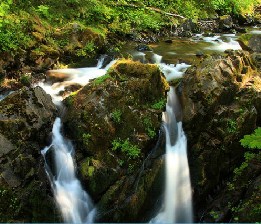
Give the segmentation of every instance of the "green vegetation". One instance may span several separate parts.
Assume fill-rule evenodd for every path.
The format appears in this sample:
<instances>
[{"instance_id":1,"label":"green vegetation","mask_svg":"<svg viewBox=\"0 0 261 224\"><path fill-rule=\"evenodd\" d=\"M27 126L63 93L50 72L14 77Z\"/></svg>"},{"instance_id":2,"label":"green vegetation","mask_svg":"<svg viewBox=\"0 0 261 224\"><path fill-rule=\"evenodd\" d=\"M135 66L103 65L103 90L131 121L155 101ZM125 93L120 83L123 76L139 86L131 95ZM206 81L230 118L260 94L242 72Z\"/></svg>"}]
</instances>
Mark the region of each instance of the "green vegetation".
<instances>
[{"instance_id":1,"label":"green vegetation","mask_svg":"<svg viewBox=\"0 0 261 224\"><path fill-rule=\"evenodd\" d=\"M141 153L141 150L138 148L139 147L130 143L129 139L124 140L118 139L114 139L112 143L112 150L115 151L119 151L127 155L129 159L134 159L139 157Z\"/></svg>"},{"instance_id":2,"label":"green vegetation","mask_svg":"<svg viewBox=\"0 0 261 224\"><path fill-rule=\"evenodd\" d=\"M112 112L111 117L112 115L112 119L114 122L119 124L121 121L122 114L121 110L117 109L116 109Z\"/></svg>"},{"instance_id":3,"label":"green vegetation","mask_svg":"<svg viewBox=\"0 0 261 224\"><path fill-rule=\"evenodd\" d=\"M163 110L166 104L166 99L164 99L166 98L162 99L152 105L151 108L158 110Z\"/></svg>"},{"instance_id":4,"label":"green vegetation","mask_svg":"<svg viewBox=\"0 0 261 224\"><path fill-rule=\"evenodd\" d=\"M83 143L86 145L88 145L91 138L91 134L87 133L84 133L82 136Z\"/></svg>"},{"instance_id":5,"label":"green vegetation","mask_svg":"<svg viewBox=\"0 0 261 224\"><path fill-rule=\"evenodd\" d=\"M240 140L240 142L243 147L247 147L253 149L261 149L261 127L258 127L254 132L253 134L249 135L245 135L243 139Z\"/></svg>"},{"instance_id":6,"label":"green vegetation","mask_svg":"<svg viewBox=\"0 0 261 224\"><path fill-rule=\"evenodd\" d=\"M235 121L236 120L228 119L227 124L227 131L230 133L235 133L237 130L237 122Z\"/></svg>"},{"instance_id":7,"label":"green vegetation","mask_svg":"<svg viewBox=\"0 0 261 224\"><path fill-rule=\"evenodd\" d=\"M143 121L143 123L145 127L145 129L147 133L150 138L154 138L156 136L156 132L154 128L153 127L152 122L150 118L146 117Z\"/></svg>"},{"instance_id":8,"label":"green vegetation","mask_svg":"<svg viewBox=\"0 0 261 224\"><path fill-rule=\"evenodd\" d=\"M28 86L32 85L31 84L31 78L32 78L30 74L24 74L20 77L20 81L23 85Z\"/></svg>"},{"instance_id":9,"label":"green vegetation","mask_svg":"<svg viewBox=\"0 0 261 224\"><path fill-rule=\"evenodd\" d=\"M76 33L88 29L93 33L105 39L109 33L120 34L124 35L133 33L134 29L136 32L153 31L158 31L177 23L177 17L166 14L166 12L183 16L187 18L197 19L198 18L207 17L215 12L222 14L252 14L255 6L260 4L260 0L158 0L160 1L150 0L143 1L135 0L120 0L116 1L104 0L69 0L65 1L43 0L44 1L32 0L25 1L19 0L2 0L0 4L0 52L7 52L15 55L29 49L33 52L38 52L38 54L46 54L46 50L43 49L43 45L56 51L65 48L68 50L72 47L69 43L69 39ZM76 55L83 57L93 55L98 48L95 41L90 40L83 43L83 46L78 45L76 51ZM93 35L91 39L97 39Z\"/></svg>"},{"instance_id":10,"label":"green vegetation","mask_svg":"<svg viewBox=\"0 0 261 224\"><path fill-rule=\"evenodd\" d=\"M234 169L234 173L235 175L234 180L236 180L248 166L250 161L255 158L257 157L258 150L254 152L253 149L261 149L261 129L259 126L254 132L253 134L249 135L245 135L243 139L240 140L241 145L246 148L248 149L252 149L252 151L249 151L245 152L244 156L245 160L244 161L239 167Z\"/></svg>"},{"instance_id":11,"label":"green vegetation","mask_svg":"<svg viewBox=\"0 0 261 224\"><path fill-rule=\"evenodd\" d=\"M109 74L106 74L102 76L95 79L93 82L95 85L99 85L106 81L107 79L112 78Z\"/></svg>"}]
</instances>

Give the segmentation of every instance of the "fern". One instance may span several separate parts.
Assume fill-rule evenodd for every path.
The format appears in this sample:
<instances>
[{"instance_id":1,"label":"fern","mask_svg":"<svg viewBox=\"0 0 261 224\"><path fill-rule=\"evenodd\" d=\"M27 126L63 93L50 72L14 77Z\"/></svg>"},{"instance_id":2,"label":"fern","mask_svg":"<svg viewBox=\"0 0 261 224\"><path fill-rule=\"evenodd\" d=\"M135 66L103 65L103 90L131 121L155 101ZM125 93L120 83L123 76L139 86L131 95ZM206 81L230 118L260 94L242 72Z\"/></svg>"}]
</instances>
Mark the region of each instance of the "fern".
<instances>
[{"instance_id":1,"label":"fern","mask_svg":"<svg viewBox=\"0 0 261 224\"><path fill-rule=\"evenodd\" d=\"M243 139L240 140L240 142L243 147L247 147L252 149L257 148L257 149L261 149L261 127L258 127L253 134L249 135L245 135Z\"/></svg>"}]
</instances>

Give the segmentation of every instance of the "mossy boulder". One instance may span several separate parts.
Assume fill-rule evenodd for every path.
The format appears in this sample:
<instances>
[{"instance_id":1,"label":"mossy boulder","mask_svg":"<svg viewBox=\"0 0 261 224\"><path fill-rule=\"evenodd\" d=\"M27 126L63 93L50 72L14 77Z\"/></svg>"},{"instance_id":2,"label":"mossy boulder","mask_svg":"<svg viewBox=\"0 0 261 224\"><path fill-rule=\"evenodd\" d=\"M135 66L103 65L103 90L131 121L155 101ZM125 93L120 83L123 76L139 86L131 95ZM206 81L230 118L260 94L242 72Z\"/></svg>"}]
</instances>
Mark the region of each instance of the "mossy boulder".
<instances>
[{"instance_id":1,"label":"mossy boulder","mask_svg":"<svg viewBox=\"0 0 261 224\"><path fill-rule=\"evenodd\" d=\"M194 197L199 218L202 216L203 209L210 203L217 192L217 187L222 189L222 184L230 177L234 168L242 162L245 150L240 145L239 140L246 134L250 133L255 129L258 119L260 111L259 107L261 86L261 78L248 52L240 51L228 51L226 56L216 55L204 58L200 64L188 69L179 87L183 105L183 113L184 128L188 137L189 155L192 183L194 190ZM218 221L227 221L224 217Z\"/></svg>"},{"instance_id":2,"label":"mossy boulder","mask_svg":"<svg viewBox=\"0 0 261 224\"><path fill-rule=\"evenodd\" d=\"M52 102L51 97L44 92L40 87L30 88L24 87L8 96L0 102L0 109L1 113L0 120L0 149L1 147L0 157L0 222L55 222L60 220L55 204L48 179L44 167L43 158L40 151L47 143L46 140L51 130L56 112L56 108Z\"/></svg>"},{"instance_id":3,"label":"mossy boulder","mask_svg":"<svg viewBox=\"0 0 261 224\"><path fill-rule=\"evenodd\" d=\"M253 52L260 53L261 53L261 35L257 34L243 34L239 37L238 41L242 48L242 49Z\"/></svg>"},{"instance_id":4,"label":"mossy boulder","mask_svg":"<svg viewBox=\"0 0 261 224\"><path fill-rule=\"evenodd\" d=\"M146 65L128 60L119 60L107 73L106 75L93 81L82 89L76 94L67 98L64 103L67 105L67 111L64 119L66 134L76 143L77 147L76 155L80 173L85 187L92 197L98 204L99 220L103 221L118 222L136 220L141 210L141 205L145 203L150 187L156 178L155 173L159 173L157 170L162 168L162 164L156 168L152 159L148 167L154 166L155 170L144 170L146 174L144 178L151 176L150 183L147 187L141 182L137 183L137 179L141 171L143 162L154 147L157 141L161 124L161 115L164 107L156 107L157 103L165 100L167 91L169 87L165 79L157 66L149 64ZM139 205L136 209L132 216L128 215L129 199L135 195L143 188L143 197L135 199ZM108 212L109 207L113 208L114 213ZM164 152L162 150L157 157ZM137 185L135 189L132 188Z\"/></svg>"}]
</instances>

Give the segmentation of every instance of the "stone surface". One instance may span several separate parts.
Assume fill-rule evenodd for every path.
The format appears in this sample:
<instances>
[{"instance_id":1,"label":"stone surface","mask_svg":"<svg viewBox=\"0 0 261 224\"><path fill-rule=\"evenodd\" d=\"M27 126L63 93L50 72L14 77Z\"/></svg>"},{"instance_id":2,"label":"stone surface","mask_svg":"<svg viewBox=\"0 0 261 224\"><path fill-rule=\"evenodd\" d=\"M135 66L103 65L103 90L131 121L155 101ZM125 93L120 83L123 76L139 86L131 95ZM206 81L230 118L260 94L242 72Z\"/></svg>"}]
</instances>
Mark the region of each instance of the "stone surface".
<instances>
[{"instance_id":1,"label":"stone surface","mask_svg":"<svg viewBox=\"0 0 261 224\"><path fill-rule=\"evenodd\" d=\"M84 186L98 204L97 211L98 209L97 221L116 222L129 222L143 219L142 211L146 206L147 201L151 197L150 193L163 168L163 164L161 156L164 152L164 147L161 143L157 150L161 152L151 157L144 162L156 144L161 124L161 115L165 104L166 92L168 89L168 84L156 65L149 64L145 65L140 63L127 60L120 60L112 67L101 81L97 79L87 85L75 95L68 97L65 101L67 108L67 112L64 118L66 134L76 143L77 147L76 156L80 174ZM133 155L135 147L140 149L138 156ZM155 104L163 101L163 107L156 107ZM155 196L153 199L157 200Z\"/></svg>"},{"instance_id":2,"label":"stone surface","mask_svg":"<svg viewBox=\"0 0 261 224\"><path fill-rule=\"evenodd\" d=\"M0 145L1 149L0 160L0 222L55 222L60 220L51 191L49 182L45 172L43 158L40 151L46 144L46 140L51 130L56 113L56 108L52 102L51 97L44 92L40 87L32 88L25 87L12 93L0 102Z\"/></svg>"},{"instance_id":3,"label":"stone surface","mask_svg":"<svg viewBox=\"0 0 261 224\"><path fill-rule=\"evenodd\" d=\"M260 105L261 79L260 74L254 65L249 53L242 51L227 51L227 56L216 55L205 57L199 65L189 68L186 73L179 87L180 92L183 105L183 113L184 128L188 138L189 152L189 159L194 196L194 202L197 209L196 213L197 217L196 220L208 222L218 221L219 222L228 222L231 216L231 209L225 206L227 199L219 198L220 207L219 210L214 210L217 214L211 213L211 209L207 210L214 200L213 200L224 187L224 183L232 176L234 169L242 163L245 150L241 146L239 141L244 135L252 132L258 124L260 115ZM208 220L207 215L213 218ZM214 214L217 220L213 219ZM238 221L246 220L242 218Z\"/></svg>"}]
</instances>

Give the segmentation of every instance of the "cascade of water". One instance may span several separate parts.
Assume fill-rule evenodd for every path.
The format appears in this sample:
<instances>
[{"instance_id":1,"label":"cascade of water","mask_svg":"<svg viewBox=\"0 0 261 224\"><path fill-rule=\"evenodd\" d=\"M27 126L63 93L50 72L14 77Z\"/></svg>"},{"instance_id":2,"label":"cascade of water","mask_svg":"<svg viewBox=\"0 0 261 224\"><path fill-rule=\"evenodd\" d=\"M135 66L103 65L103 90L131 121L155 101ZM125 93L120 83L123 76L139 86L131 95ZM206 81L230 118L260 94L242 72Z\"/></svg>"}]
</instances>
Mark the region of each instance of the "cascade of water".
<instances>
[{"instance_id":1,"label":"cascade of water","mask_svg":"<svg viewBox=\"0 0 261 224\"><path fill-rule=\"evenodd\" d=\"M191 223L193 219L191 192L191 186L190 182L189 169L187 157L187 142L185 134L182 128L182 122L176 122L175 112L173 108L177 107L177 99L174 88L171 88L168 94L168 98L166 108L166 112L163 113L163 119L166 137L166 188L164 204L162 210L156 217L151 220L151 223L178 223L182 222Z\"/></svg>"},{"instance_id":2,"label":"cascade of water","mask_svg":"<svg viewBox=\"0 0 261 224\"><path fill-rule=\"evenodd\" d=\"M56 118L52 131L52 142L50 146L45 147L42 151L45 161L46 171L50 179L56 201L59 207L65 222L72 223L94 223L95 209L89 196L83 189L75 174L75 166L73 160L74 149L72 143L63 137L61 130L62 123L60 118ZM97 67L76 69L64 69L51 71L58 74L66 74L66 81L57 82L53 84L39 83L38 85L42 86L47 93L51 95L54 102L59 106L63 97L57 94L69 84L78 83L84 85L90 81L88 80L104 75L109 68L116 61L112 61L105 69L101 69L103 64L104 56L98 62ZM54 159L54 170L49 166L46 158L49 153Z\"/></svg>"},{"instance_id":3,"label":"cascade of water","mask_svg":"<svg viewBox=\"0 0 261 224\"><path fill-rule=\"evenodd\" d=\"M63 98L69 95L69 93L62 96L61 97L60 93L65 91L66 87L73 86L71 85L77 84L83 86L90 82L88 81L90 80L105 75L107 71L116 61L116 60L111 61L103 70L102 67L104 62L105 56L102 56L98 61L97 66L95 67L81 68L59 69L55 70L50 70L49 72L54 78L57 74L58 78L62 73L64 80L53 83L47 83L41 82L36 84L37 86L41 86L46 92L52 96L53 101L56 105L60 105Z\"/></svg>"},{"instance_id":4,"label":"cascade of water","mask_svg":"<svg viewBox=\"0 0 261 224\"><path fill-rule=\"evenodd\" d=\"M58 204L62 214L65 222L74 223L92 223L94 219L95 211L92 203L90 198L87 194L83 189L79 181L75 175L75 168L72 155L74 151L73 147L70 141L66 140L61 133L61 119L57 117L54 123L52 132L53 134L53 139L51 145L43 149L42 153L45 157L49 150L52 150L55 162L55 171L52 172L47 163L46 164L47 170L51 180L55 198Z\"/></svg>"}]
</instances>

